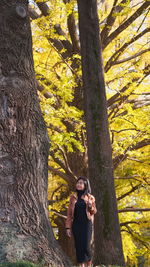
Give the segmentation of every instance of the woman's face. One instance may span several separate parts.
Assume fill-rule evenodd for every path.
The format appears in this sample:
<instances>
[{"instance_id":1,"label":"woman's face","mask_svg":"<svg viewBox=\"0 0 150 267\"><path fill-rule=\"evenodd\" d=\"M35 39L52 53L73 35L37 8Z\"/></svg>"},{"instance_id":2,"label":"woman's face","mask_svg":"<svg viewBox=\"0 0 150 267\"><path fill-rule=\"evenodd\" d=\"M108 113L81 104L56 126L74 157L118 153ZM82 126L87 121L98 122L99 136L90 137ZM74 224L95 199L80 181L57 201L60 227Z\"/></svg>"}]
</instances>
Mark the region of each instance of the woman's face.
<instances>
[{"instance_id":1,"label":"woman's face","mask_svg":"<svg viewBox=\"0 0 150 267\"><path fill-rule=\"evenodd\" d=\"M76 189L79 190L84 190L85 188L84 182L81 178L76 184Z\"/></svg>"}]
</instances>

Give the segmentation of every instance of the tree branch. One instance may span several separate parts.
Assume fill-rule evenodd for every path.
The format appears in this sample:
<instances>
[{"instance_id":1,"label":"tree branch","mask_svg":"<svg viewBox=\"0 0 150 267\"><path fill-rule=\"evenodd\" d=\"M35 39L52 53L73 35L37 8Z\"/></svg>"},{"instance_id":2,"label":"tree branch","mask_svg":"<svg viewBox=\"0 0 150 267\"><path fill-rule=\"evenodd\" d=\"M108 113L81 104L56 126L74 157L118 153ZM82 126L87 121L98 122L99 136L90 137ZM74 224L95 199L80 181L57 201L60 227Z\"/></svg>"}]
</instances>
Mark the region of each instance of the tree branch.
<instances>
[{"instance_id":1,"label":"tree branch","mask_svg":"<svg viewBox=\"0 0 150 267\"><path fill-rule=\"evenodd\" d=\"M118 98L120 95L122 98L121 93L122 93L126 91L133 82L138 82L138 85L142 82L144 78L148 76L150 72L150 65L147 65L143 70L143 74L145 74L145 76L141 78L142 77L137 77L132 79L132 81L127 83L122 89L107 100L107 107L109 107L114 104L115 101L118 101L117 97ZM128 98L131 93L133 93L132 91L124 100ZM120 103L119 104L120 106Z\"/></svg>"},{"instance_id":2,"label":"tree branch","mask_svg":"<svg viewBox=\"0 0 150 267\"><path fill-rule=\"evenodd\" d=\"M133 104L132 108L135 109L137 109L143 106L147 106L150 105L150 93L141 93L143 94L136 94L138 95L142 96L139 98L131 99L131 100L129 99L123 103L129 103ZM125 130L129 130L128 129L124 129L119 131L115 130L111 130L114 132L118 133ZM113 109L117 107L118 105L118 103L117 103L113 105ZM131 95L135 95L137 95L135 94L132 91ZM119 99L117 99L117 101L121 100L121 98ZM132 130L134 130L133 128ZM135 130L137 130L136 128Z\"/></svg>"},{"instance_id":3,"label":"tree branch","mask_svg":"<svg viewBox=\"0 0 150 267\"><path fill-rule=\"evenodd\" d=\"M65 38L65 39L60 41L62 42L64 48L67 50L68 54L65 56L69 57L67 56L72 56L73 48L72 44L71 43L67 38L65 33L63 31L60 25L61 24L55 24L54 28L56 32L59 36L64 36ZM62 54L63 56L63 53Z\"/></svg>"},{"instance_id":4,"label":"tree branch","mask_svg":"<svg viewBox=\"0 0 150 267\"><path fill-rule=\"evenodd\" d=\"M113 32L109 35L103 43L103 49L107 47L110 42L114 39L122 32L128 27L130 26L132 22L136 20L136 18L138 18L150 4L150 1L147 1L143 3L144 4L140 6L131 17L130 17L123 23Z\"/></svg>"},{"instance_id":5,"label":"tree branch","mask_svg":"<svg viewBox=\"0 0 150 267\"><path fill-rule=\"evenodd\" d=\"M127 156L127 160L128 159L132 161L141 162L139 163L144 163L144 161L139 160L135 158Z\"/></svg>"},{"instance_id":6,"label":"tree branch","mask_svg":"<svg viewBox=\"0 0 150 267\"><path fill-rule=\"evenodd\" d=\"M55 155L53 151L50 151L50 155L57 164L65 171L67 171L66 167L64 163L65 162L62 162L59 158L55 157Z\"/></svg>"},{"instance_id":7,"label":"tree branch","mask_svg":"<svg viewBox=\"0 0 150 267\"><path fill-rule=\"evenodd\" d=\"M143 50L129 57L118 61L114 61L112 65L115 65L123 63L133 59L140 56L141 55L149 51L150 51L150 48Z\"/></svg>"},{"instance_id":8,"label":"tree branch","mask_svg":"<svg viewBox=\"0 0 150 267\"><path fill-rule=\"evenodd\" d=\"M146 18L150 10L149 8L147 11L147 12L142 20L142 21L139 26L137 30L137 33L143 25Z\"/></svg>"},{"instance_id":9,"label":"tree branch","mask_svg":"<svg viewBox=\"0 0 150 267\"><path fill-rule=\"evenodd\" d=\"M140 108L144 106L146 106L150 105L150 98L148 97L143 100L138 100L136 99L132 100L128 100L128 98L134 93L132 92L129 93L125 95L127 96L121 96L115 100L113 101L116 102L117 100L117 103L112 104L112 106L110 108L111 112L109 114L109 118L114 112L114 116L113 114L112 118L118 117L122 117L128 113L128 111L126 110L118 114L117 113L119 110L121 106L122 109L123 105L124 104L129 103L133 103L133 106L132 107L134 110ZM142 78L135 88L140 85L143 80L150 74L148 73L146 73ZM117 109L116 110L116 111L113 110ZM136 129L137 131L139 130L137 129ZM129 85L130 87L130 84Z\"/></svg>"},{"instance_id":10,"label":"tree branch","mask_svg":"<svg viewBox=\"0 0 150 267\"><path fill-rule=\"evenodd\" d=\"M139 242L143 245L141 246L145 246L147 250L148 248L149 250L149 245L147 241L146 243L145 239L144 241L140 234L134 231L133 228L131 228L127 223L125 226L128 231L128 232L133 238L136 242L138 241Z\"/></svg>"},{"instance_id":11,"label":"tree branch","mask_svg":"<svg viewBox=\"0 0 150 267\"><path fill-rule=\"evenodd\" d=\"M126 128L128 129L123 129L116 131L118 130L109 130L112 132L119 133L125 131L131 131L132 130L137 131L141 131L135 128Z\"/></svg>"},{"instance_id":12,"label":"tree branch","mask_svg":"<svg viewBox=\"0 0 150 267\"><path fill-rule=\"evenodd\" d=\"M135 104L133 105L133 109L135 109L139 108L143 106L147 106L150 105L150 97L149 96L145 96L142 100L142 98L140 99L129 100L126 102L131 103Z\"/></svg>"},{"instance_id":13,"label":"tree branch","mask_svg":"<svg viewBox=\"0 0 150 267\"><path fill-rule=\"evenodd\" d=\"M67 19L68 28L71 39L72 40L73 50L75 53L80 54L80 44L78 36L76 27L75 22L74 16L72 12L71 15L70 13Z\"/></svg>"},{"instance_id":14,"label":"tree branch","mask_svg":"<svg viewBox=\"0 0 150 267\"><path fill-rule=\"evenodd\" d=\"M51 197L52 198L48 201L53 201L53 198L56 192L57 192L63 187L64 187L68 188L68 185L66 184L61 184L54 190L53 191ZM57 201L61 201L62 200L62 196L61 199L58 200L57 198ZM65 191L66 193L66 190Z\"/></svg>"},{"instance_id":15,"label":"tree branch","mask_svg":"<svg viewBox=\"0 0 150 267\"><path fill-rule=\"evenodd\" d=\"M32 20L38 19L38 18L42 16L36 12L34 8L33 8L29 5L28 7L29 15Z\"/></svg>"},{"instance_id":16,"label":"tree branch","mask_svg":"<svg viewBox=\"0 0 150 267\"><path fill-rule=\"evenodd\" d=\"M134 150L139 149L145 146L150 145L150 139L147 138L143 140L134 145L133 144L130 150Z\"/></svg>"},{"instance_id":17,"label":"tree branch","mask_svg":"<svg viewBox=\"0 0 150 267\"><path fill-rule=\"evenodd\" d=\"M54 126L54 125L50 123L51 124L47 125L47 128L52 129L50 130L55 131L59 133L63 133L63 132L58 126Z\"/></svg>"},{"instance_id":18,"label":"tree branch","mask_svg":"<svg viewBox=\"0 0 150 267\"><path fill-rule=\"evenodd\" d=\"M148 179L149 181L150 177L139 177L140 176L136 175L134 176L120 177L114 177L114 179L119 180L135 180L139 182L142 182L140 181L144 182L142 181L143 179L145 183L149 184L148 183L147 181ZM138 180L138 176L139 178Z\"/></svg>"},{"instance_id":19,"label":"tree branch","mask_svg":"<svg viewBox=\"0 0 150 267\"><path fill-rule=\"evenodd\" d=\"M110 69L113 64L113 62L117 60L119 57L124 51L128 46L136 41L144 35L150 31L150 27L147 28L142 31L142 32L135 36L130 40L122 45L123 46L119 48L110 58L107 62L104 69L105 69L106 74L107 73L109 69Z\"/></svg>"},{"instance_id":20,"label":"tree branch","mask_svg":"<svg viewBox=\"0 0 150 267\"><path fill-rule=\"evenodd\" d=\"M75 184L77 177L73 174L71 170L66 167L68 166L65 166L64 162L62 162L59 158L55 157L54 152L51 151L50 154L55 162L65 171L65 176L62 171L62 173L61 174L59 170L59 174L58 174L58 171L57 173L58 175L60 174L62 178L65 177L63 178L68 180L65 181L68 181L71 188L75 186ZM53 169L50 170L54 172L55 170L56 169L51 170ZM68 178L68 176L69 177L69 181ZM52 168L51 166L50 168ZM54 173L56 174L56 172Z\"/></svg>"},{"instance_id":21,"label":"tree branch","mask_svg":"<svg viewBox=\"0 0 150 267\"><path fill-rule=\"evenodd\" d=\"M134 80L134 83L137 79L138 78L134 79L133 78L132 82L128 82L122 89L107 100L107 107L110 107L112 104L113 106L113 104L116 100L121 94L122 93L126 91L133 82Z\"/></svg>"},{"instance_id":22,"label":"tree branch","mask_svg":"<svg viewBox=\"0 0 150 267\"><path fill-rule=\"evenodd\" d=\"M54 212L56 215L64 219L68 218L67 217L67 216L62 214L56 210L54 209L50 209L50 211Z\"/></svg>"},{"instance_id":23,"label":"tree branch","mask_svg":"<svg viewBox=\"0 0 150 267\"><path fill-rule=\"evenodd\" d=\"M44 86L40 84L38 80L36 80L37 85L36 83L37 86L37 90L40 92L44 91L45 89L45 87ZM45 97L46 98L51 98L54 96L49 92L48 91L43 94Z\"/></svg>"},{"instance_id":24,"label":"tree branch","mask_svg":"<svg viewBox=\"0 0 150 267\"><path fill-rule=\"evenodd\" d=\"M65 173L57 169L52 167L49 165L48 168L48 170L54 174L55 175L57 175L64 179L67 183L70 183L70 176L69 176Z\"/></svg>"},{"instance_id":25,"label":"tree branch","mask_svg":"<svg viewBox=\"0 0 150 267\"><path fill-rule=\"evenodd\" d=\"M136 190L141 187L141 183L137 185L132 187L133 188L119 197L117 198L117 202L118 201L124 198L132 193Z\"/></svg>"},{"instance_id":26,"label":"tree branch","mask_svg":"<svg viewBox=\"0 0 150 267\"><path fill-rule=\"evenodd\" d=\"M118 210L118 213L129 212L146 212L150 211L150 208L127 208L129 207L122 209Z\"/></svg>"},{"instance_id":27,"label":"tree branch","mask_svg":"<svg viewBox=\"0 0 150 267\"><path fill-rule=\"evenodd\" d=\"M117 168L118 165L127 158L128 154L127 153L128 151L132 151L138 149L139 149L148 145L150 145L150 139L147 138L143 140L134 145L129 146L124 152L124 153L121 154L117 156L113 159L114 169Z\"/></svg>"},{"instance_id":28,"label":"tree branch","mask_svg":"<svg viewBox=\"0 0 150 267\"><path fill-rule=\"evenodd\" d=\"M116 15L113 14L118 13L120 13L124 8L125 3L129 2L127 1L129 0L122 0L116 7L116 5L118 1L119 0L114 0L113 6L107 18L105 24L106 22L105 26L101 32L102 48L103 46L103 44L108 36L108 35L111 30L114 23L116 19ZM104 42L103 41L104 39Z\"/></svg>"},{"instance_id":29,"label":"tree branch","mask_svg":"<svg viewBox=\"0 0 150 267\"><path fill-rule=\"evenodd\" d=\"M41 2L35 1L41 12L43 16L48 16L50 11L49 8L49 7L46 2L45 0L45 2Z\"/></svg>"},{"instance_id":30,"label":"tree branch","mask_svg":"<svg viewBox=\"0 0 150 267\"><path fill-rule=\"evenodd\" d=\"M129 224L139 224L143 223L143 222L133 221L125 221L127 222L120 223L120 227L125 226ZM144 223L147 223L147 221L143 221L145 222Z\"/></svg>"},{"instance_id":31,"label":"tree branch","mask_svg":"<svg viewBox=\"0 0 150 267\"><path fill-rule=\"evenodd\" d=\"M61 40L54 38L48 38L47 36L48 41L52 43L56 48L59 51L63 50L63 48L67 50L64 53L64 51L60 54L64 57L62 58L67 58L73 55L72 54L73 49L72 45L68 39L66 38L63 39L65 40ZM49 8L49 7L46 2L39 2L36 0L35 1L39 8L43 16L48 16L50 11ZM58 35L66 37L65 34L58 23L54 27L55 31ZM31 16L35 18L37 18L32 13L31 11Z\"/></svg>"}]
</instances>

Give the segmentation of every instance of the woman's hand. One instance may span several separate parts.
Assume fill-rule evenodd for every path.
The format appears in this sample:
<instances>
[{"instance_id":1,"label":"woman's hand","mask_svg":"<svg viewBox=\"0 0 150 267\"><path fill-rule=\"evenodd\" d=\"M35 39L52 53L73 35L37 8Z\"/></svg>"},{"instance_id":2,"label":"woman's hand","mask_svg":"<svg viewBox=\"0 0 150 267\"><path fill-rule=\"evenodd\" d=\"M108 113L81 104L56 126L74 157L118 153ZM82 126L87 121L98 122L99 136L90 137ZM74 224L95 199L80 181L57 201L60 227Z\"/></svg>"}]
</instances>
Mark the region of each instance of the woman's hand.
<instances>
[{"instance_id":1,"label":"woman's hand","mask_svg":"<svg viewBox=\"0 0 150 267\"><path fill-rule=\"evenodd\" d=\"M96 214L97 211L95 203L95 198L92 199L94 200L89 200L87 204L88 208L88 210L90 213L91 214Z\"/></svg>"},{"instance_id":2,"label":"woman's hand","mask_svg":"<svg viewBox=\"0 0 150 267\"><path fill-rule=\"evenodd\" d=\"M66 229L66 233L69 238L71 237L71 229Z\"/></svg>"},{"instance_id":3,"label":"woman's hand","mask_svg":"<svg viewBox=\"0 0 150 267\"><path fill-rule=\"evenodd\" d=\"M88 209L89 210L93 209L92 208L92 203L90 202L87 203Z\"/></svg>"}]
</instances>

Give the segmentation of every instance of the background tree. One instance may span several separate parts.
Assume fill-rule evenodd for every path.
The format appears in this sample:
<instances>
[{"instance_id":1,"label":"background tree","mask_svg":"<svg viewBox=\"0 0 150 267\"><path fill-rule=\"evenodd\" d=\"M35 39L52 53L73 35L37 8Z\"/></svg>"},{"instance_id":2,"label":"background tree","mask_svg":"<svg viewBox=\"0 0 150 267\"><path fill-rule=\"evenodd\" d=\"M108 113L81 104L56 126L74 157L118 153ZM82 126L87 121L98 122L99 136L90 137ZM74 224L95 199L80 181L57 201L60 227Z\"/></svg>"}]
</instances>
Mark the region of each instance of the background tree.
<instances>
[{"instance_id":1,"label":"background tree","mask_svg":"<svg viewBox=\"0 0 150 267\"><path fill-rule=\"evenodd\" d=\"M49 142L45 124L41 112L37 95L35 78L33 66L31 33L28 12L28 1L24 0L16 1L0 1L0 105L0 136L1 138L0 151L0 230L1 234L0 239L0 262L14 261L18 259L24 259L39 262L43 260L50 266L59 265L68 266L69 262L63 253L55 239L48 217L47 206L47 182L48 168L47 164L49 149Z\"/></svg>"},{"instance_id":2,"label":"background tree","mask_svg":"<svg viewBox=\"0 0 150 267\"><path fill-rule=\"evenodd\" d=\"M112 156L110 139L108 127L107 104L106 97L101 48L101 41L99 37L99 23L97 11L97 1L93 0L86 1L82 0L78 0L79 24L79 28L81 48L82 69L83 73L84 97L84 109L87 133L88 160L89 176L91 181L91 185L97 201L97 208L98 212L95 219L95 256L94 263L97 265L101 264L108 265L108 264L115 265L124 265L124 259L123 255L119 224L117 207L114 184Z\"/></svg>"}]
</instances>

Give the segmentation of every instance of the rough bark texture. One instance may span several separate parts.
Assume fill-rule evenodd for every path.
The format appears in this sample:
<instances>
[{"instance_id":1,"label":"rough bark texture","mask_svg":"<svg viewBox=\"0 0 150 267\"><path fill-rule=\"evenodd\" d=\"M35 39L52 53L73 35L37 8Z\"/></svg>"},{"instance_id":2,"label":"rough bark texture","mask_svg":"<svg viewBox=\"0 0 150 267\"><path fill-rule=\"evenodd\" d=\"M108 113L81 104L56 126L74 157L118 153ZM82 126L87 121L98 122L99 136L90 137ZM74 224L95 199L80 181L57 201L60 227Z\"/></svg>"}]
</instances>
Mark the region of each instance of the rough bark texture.
<instances>
[{"instance_id":1,"label":"rough bark texture","mask_svg":"<svg viewBox=\"0 0 150 267\"><path fill-rule=\"evenodd\" d=\"M70 258L73 265L77 265L76 257L76 253L75 248L73 234L70 239L68 236L67 238L65 226L65 222L64 218L62 218L58 216L55 220L56 225L57 223L58 231L58 241L63 250L68 256Z\"/></svg>"},{"instance_id":2,"label":"rough bark texture","mask_svg":"<svg viewBox=\"0 0 150 267\"><path fill-rule=\"evenodd\" d=\"M89 172L89 176L91 181L92 191L96 198L96 201L98 212L95 217L95 247L94 264L101 264L124 265L124 262L118 217L113 174L112 154L109 134L108 125L107 108L105 88L103 69L101 47L101 43L99 37L99 22L97 12L97 0L78 0L80 41L81 45L82 65L84 88L84 98L85 100L84 105L87 133L88 152Z\"/></svg>"},{"instance_id":3,"label":"rough bark texture","mask_svg":"<svg viewBox=\"0 0 150 267\"><path fill-rule=\"evenodd\" d=\"M24 259L36 262L43 260L50 266L70 266L69 261L63 253L55 239L53 233L48 217L47 206L47 177L48 171L47 162L49 150L49 142L44 121L42 117L37 94L34 74L32 52L32 44L30 26L28 14L28 5L27 0L4 0L0 2L0 100L0 262L9 261L14 261L17 259Z\"/></svg>"}]
</instances>

